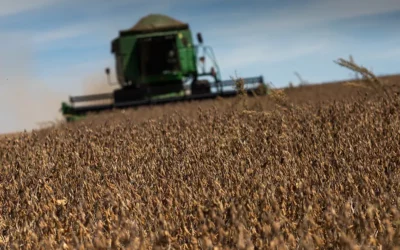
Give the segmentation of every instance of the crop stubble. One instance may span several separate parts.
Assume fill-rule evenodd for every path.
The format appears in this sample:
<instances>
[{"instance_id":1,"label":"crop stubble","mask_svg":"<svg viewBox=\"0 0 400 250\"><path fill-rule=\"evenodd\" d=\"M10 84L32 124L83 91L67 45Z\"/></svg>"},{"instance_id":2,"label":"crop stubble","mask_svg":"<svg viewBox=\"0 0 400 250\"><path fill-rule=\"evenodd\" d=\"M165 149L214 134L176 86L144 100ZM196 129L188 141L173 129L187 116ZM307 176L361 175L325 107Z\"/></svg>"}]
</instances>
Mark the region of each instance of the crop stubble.
<instances>
[{"instance_id":1,"label":"crop stubble","mask_svg":"<svg viewBox=\"0 0 400 250\"><path fill-rule=\"evenodd\" d=\"M202 104L180 104L162 108L148 108L135 111L116 112L90 117L85 121L3 139L0 143L0 199L1 203L0 232L0 246L18 249L128 249L169 248L178 249L349 249L394 249L399 246L400 201L397 197L400 187L398 183L400 155L398 77L390 80L391 98L385 98L375 91L355 85L307 86L274 93L269 97L243 98L206 102Z\"/></svg>"}]
</instances>

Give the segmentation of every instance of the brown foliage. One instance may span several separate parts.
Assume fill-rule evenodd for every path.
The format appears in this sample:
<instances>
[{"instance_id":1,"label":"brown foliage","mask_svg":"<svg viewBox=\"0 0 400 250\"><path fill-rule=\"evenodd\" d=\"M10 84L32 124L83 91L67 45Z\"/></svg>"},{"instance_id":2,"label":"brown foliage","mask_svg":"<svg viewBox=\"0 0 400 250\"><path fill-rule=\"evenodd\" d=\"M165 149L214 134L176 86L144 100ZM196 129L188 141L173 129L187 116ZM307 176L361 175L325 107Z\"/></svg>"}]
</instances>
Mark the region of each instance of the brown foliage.
<instances>
[{"instance_id":1,"label":"brown foliage","mask_svg":"<svg viewBox=\"0 0 400 250\"><path fill-rule=\"evenodd\" d=\"M388 87L389 99L370 89L339 85L332 86L308 86L273 92L269 97L241 98L202 103L201 108L197 103L172 105L164 108L150 108L93 116L84 121L3 139L0 144L0 246L12 249L169 249L393 249L400 246L399 179L400 147L400 100L397 95L397 85Z\"/></svg>"}]
</instances>

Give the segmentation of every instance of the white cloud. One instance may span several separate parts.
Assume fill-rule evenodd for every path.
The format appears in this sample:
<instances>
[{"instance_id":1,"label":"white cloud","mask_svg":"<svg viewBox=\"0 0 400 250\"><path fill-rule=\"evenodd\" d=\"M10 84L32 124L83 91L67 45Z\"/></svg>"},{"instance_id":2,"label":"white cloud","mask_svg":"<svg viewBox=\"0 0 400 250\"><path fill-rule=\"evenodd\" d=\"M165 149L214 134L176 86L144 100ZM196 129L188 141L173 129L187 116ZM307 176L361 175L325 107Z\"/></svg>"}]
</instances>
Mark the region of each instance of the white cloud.
<instances>
[{"instance_id":1,"label":"white cloud","mask_svg":"<svg viewBox=\"0 0 400 250\"><path fill-rule=\"evenodd\" d=\"M267 32L291 33L297 29L326 23L347 18L359 17L364 15L381 14L389 11L400 10L400 3L396 0L365 0L361 1L355 0L341 0L333 1L322 0L314 1L310 4L295 7L289 6L274 12L273 11L260 14L246 13L227 13L223 15L215 16L210 15L206 20L215 20L211 25L207 22L203 24L201 22L197 25L202 28L207 35L212 38L220 36L224 33L224 37L252 36L255 38L261 35L268 36ZM168 2L155 4L152 0L147 1L139 0L133 2L124 0L110 4L109 1L98 1L93 4L93 8L81 11L90 13L89 12L103 13L108 9L127 5L136 6L131 16L116 16L112 18L106 18L95 20L91 20L86 22L59 27L55 29L32 34L34 41L38 43L51 42L59 40L78 37L85 34L94 33L98 34L102 33L113 34L117 35L118 30L128 28L132 25L145 13L165 13L169 11L170 7L181 2L181 0L176 0ZM66 2L62 0L57 1L70 8L74 8L78 6L77 0ZM183 14L183 16L190 24L192 16ZM198 17L192 17L198 21ZM222 21L217 20L227 20L230 22ZM49 1L47 0L40 0L43 2ZM131 18L136 16L136 20Z\"/></svg>"},{"instance_id":2,"label":"white cloud","mask_svg":"<svg viewBox=\"0 0 400 250\"><path fill-rule=\"evenodd\" d=\"M222 72L231 73L242 68L249 67L252 65L265 65L298 59L299 57L324 52L324 49L329 48L329 43L325 41L321 40L308 43L303 41L302 43L296 42L286 45L262 43L254 43L246 44L246 46L240 47L234 47L226 49L216 48L219 52L216 56ZM224 76L225 79L228 76Z\"/></svg>"},{"instance_id":3,"label":"white cloud","mask_svg":"<svg viewBox=\"0 0 400 250\"><path fill-rule=\"evenodd\" d=\"M54 42L58 40L62 40L77 37L81 35L86 34L87 30L86 27L68 26L60 29L56 29L48 31L32 33L32 39L34 43L49 43Z\"/></svg>"},{"instance_id":4,"label":"white cloud","mask_svg":"<svg viewBox=\"0 0 400 250\"><path fill-rule=\"evenodd\" d=\"M82 1L80 0L23 0L0 0L0 17L5 17L11 15L20 14L25 12L34 10L38 10L42 8L52 6L52 7L71 8L82 8ZM111 7L115 7L124 6L128 4L134 4L143 5L149 2L145 0L120 0L113 2L106 0L86 0L84 3L91 7L87 10L83 9L83 11L89 12L94 10L95 11L102 11L107 10Z\"/></svg>"},{"instance_id":5,"label":"white cloud","mask_svg":"<svg viewBox=\"0 0 400 250\"><path fill-rule=\"evenodd\" d=\"M32 41L38 45L47 44L51 44L57 41L66 41L66 40L83 36L102 35L100 36L114 35L118 35L118 30L123 28L118 28L118 24L123 23L125 17L117 17L113 19L92 20L85 22L77 23L61 26L53 29L40 31L38 32L24 31L31 34ZM79 46L79 44L76 45Z\"/></svg>"},{"instance_id":6,"label":"white cloud","mask_svg":"<svg viewBox=\"0 0 400 250\"><path fill-rule=\"evenodd\" d=\"M387 47L382 51L373 52L373 54L367 57L368 59L377 60L391 60L395 59L400 60L400 47L395 47L388 49Z\"/></svg>"},{"instance_id":7,"label":"white cloud","mask_svg":"<svg viewBox=\"0 0 400 250\"><path fill-rule=\"evenodd\" d=\"M140 0L136 4L142 4L134 9L130 16L121 16L117 15L111 18L105 18L89 19L89 21L70 24L52 29L39 32L31 32L32 38L34 42L40 45L45 43L47 44L63 40L80 37L86 35L94 35L111 38L118 35L119 30L127 29L134 25L144 13L164 12L174 3L181 0L176 0L172 2L158 3L153 6L153 0L147 1L144 5L144 0ZM124 4L131 4L133 3L126 0L121 1L110 5L109 1L105 2L96 2L94 9L98 12L101 12L110 7L114 8L124 6ZM76 3L66 3L73 5Z\"/></svg>"},{"instance_id":8,"label":"white cloud","mask_svg":"<svg viewBox=\"0 0 400 250\"><path fill-rule=\"evenodd\" d=\"M209 19L214 19L214 24L210 27L205 26L204 30L212 36L220 36L222 31L223 34L231 37L236 36L243 36L263 33L267 36L267 32L292 33L299 29L304 29L325 24L334 21L371 15L381 14L393 11L400 10L400 2L397 0L382 0L378 1L374 0L338 0L334 1L330 0L315 0L310 3L300 6L296 4L274 11L257 14L245 13L228 13L223 16L210 16ZM224 19L230 22L223 22Z\"/></svg>"},{"instance_id":9,"label":"white cloud","mask_svg":"<svg viewBox=\"0 0 400 250\"><path fill-rule=\"evenodd\" d=\"M303 12L303 17L307 17L308 20L316 20L313 18L318 18L319 21L324 21L324 22L349 18L354 18L363 16L368 15L375 15L393 11L400 10L400 2L397 0L382 0L378 1L374 0L365 0L361 1L357 0L342 0L330 1L326 0L324 1L318 1L316 5L308 6Z\"/></svg>"},{"instance_id":10,"label":"white cloud","mask_svg":"<svg viewBox=\"0 0 400 250\"><path fill-rule=\"evenodd\" d=\"M1 8L0 9L0 17L4 17L6 16L18 14L28 11L35 10L55 4L56 4L61 2L65 0L28 0L30 1L24 0L1 0L0 3Z\"/></svg>"}]
</instances>

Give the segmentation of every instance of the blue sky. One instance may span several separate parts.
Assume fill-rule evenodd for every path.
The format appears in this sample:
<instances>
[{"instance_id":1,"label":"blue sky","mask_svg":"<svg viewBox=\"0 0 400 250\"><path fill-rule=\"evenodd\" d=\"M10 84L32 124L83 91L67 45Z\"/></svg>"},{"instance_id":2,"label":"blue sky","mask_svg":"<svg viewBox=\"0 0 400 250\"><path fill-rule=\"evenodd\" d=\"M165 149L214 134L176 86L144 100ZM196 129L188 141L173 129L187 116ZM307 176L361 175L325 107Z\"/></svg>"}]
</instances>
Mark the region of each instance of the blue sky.
<instances>
[{"instance_id":1,"label":"blue sky","mask_svg":"<svg viewBox=\"0 0 400 250\"><path fill-rule=\"evenodd\" d=\"M60 102L70 95L108 91L112 89L105 84L104 68L115 66L110 51L110 42L117 35L119 30L131 27L143 16L152 13L166 14L189 23L194 33L201 31L206 44L213 46L224 80L236 75L245 77L262 75L277 87L287 86L290 81L299 83L294 71L299 72L304 79L313 83L349 78L352 73L332 62L339 57L347 58L351 54L357 62L371 69L377 74L387 74L400 73L400 0L300 0L294 1L282 0L246 1L198 0L194 1L174 0L169 1L143 0L24 0L0 0L0 38L2 42L0 49L0 112L4 118L0 128L0 133L37 127L38 123L61 118L59 112Z\"/></svg>"}]
</instances>

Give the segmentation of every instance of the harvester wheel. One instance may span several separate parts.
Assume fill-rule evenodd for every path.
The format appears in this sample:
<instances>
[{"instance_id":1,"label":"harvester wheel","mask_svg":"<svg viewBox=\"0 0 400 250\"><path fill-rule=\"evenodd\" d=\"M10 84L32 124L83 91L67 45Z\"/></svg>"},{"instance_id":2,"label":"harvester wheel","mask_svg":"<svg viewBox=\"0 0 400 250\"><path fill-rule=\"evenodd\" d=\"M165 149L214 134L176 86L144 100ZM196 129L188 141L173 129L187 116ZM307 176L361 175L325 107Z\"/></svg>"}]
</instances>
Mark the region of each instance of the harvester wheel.
<instances>
[{"instance_id":1,"label":"harvester wheel","mask_svg":"<svg viewBox=\"0 0 400 250\"><path fill-rule=\"evenodd\" d=\"M201 94L206 94L211 93L211 88L210 84L208 80L198 80L192 84L192 89L191 91L192 95Z\"/></svg>"},{"instance_id":2,"label":"harvester wheel","mask_svg":"<svg viewBox=\"0 0 400 250\"><path fill-rule=\"evenodd\" d=\"M255 93L258 95L266 95L268 93L268 89L267 86L263 85L265 84L261 84L256 88Z\"/></svg>"},{"instance_id":3,"label":"harvester wheel","mask_svg":"<svg viewBox=\"0 0 400 250\"><path fill-rule=\"evenodd\" d=\"M145 89L137 88L127 88L125 89L119 89L114 91L114 97L115 103L120 103L134 101L142 100L145 98L146 94L146 93Z\"/></svg>"}]
</instances>

